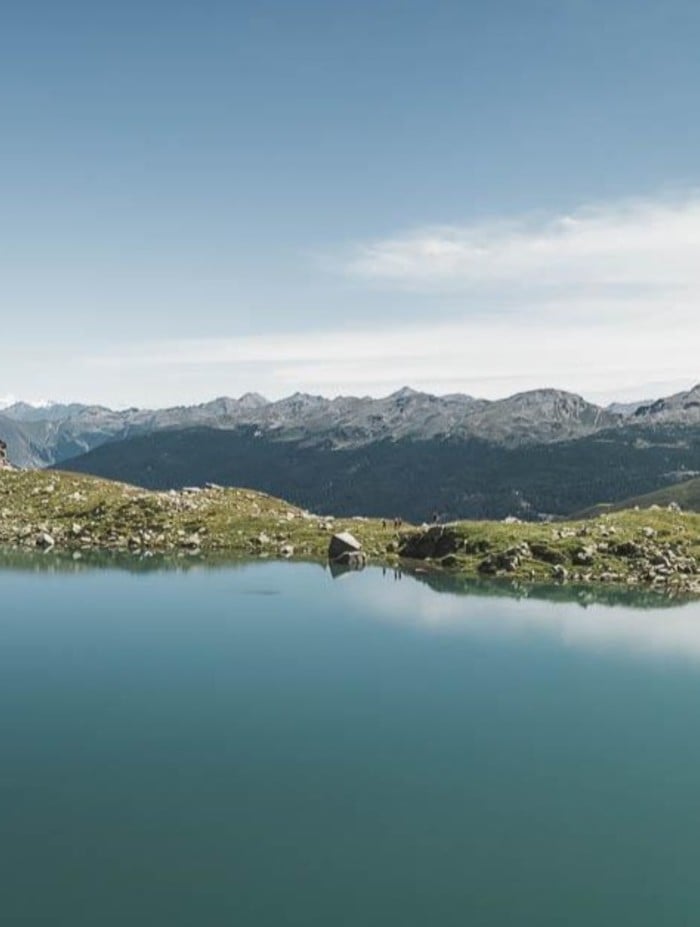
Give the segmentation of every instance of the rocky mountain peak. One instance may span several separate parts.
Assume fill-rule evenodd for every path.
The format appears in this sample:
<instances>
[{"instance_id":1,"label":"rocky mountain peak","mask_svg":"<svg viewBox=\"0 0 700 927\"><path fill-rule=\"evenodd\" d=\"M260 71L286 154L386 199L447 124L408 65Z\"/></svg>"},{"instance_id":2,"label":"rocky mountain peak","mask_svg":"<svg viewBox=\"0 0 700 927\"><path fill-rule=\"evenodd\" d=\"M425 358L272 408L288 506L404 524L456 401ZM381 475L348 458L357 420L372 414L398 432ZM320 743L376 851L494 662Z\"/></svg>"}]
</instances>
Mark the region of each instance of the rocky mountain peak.
<instances>
[{"instance_id":1,"label":"rocky mountain peak","mask_svg":"<svg viewBox=\"0 0 700 927\"><path fill-rule=\"evenodd\" d=\"M407 386L404 386L391 394L388 398L394 400L407 399L427 395L411 388Z\"/></svg>"},{"instance_id":2,"label":"rocky mountain peak","mask_svg":"<svg viewBox=\"0 0 700 927\"><path fill-rule=\"evenodd\" d=\"M664 424L682 422L700 422L700 383L690 389L652 402L638 407L634 414L635 418L659 424Z\"/></svg>"},{"instance_id":3,"label":"rocky mountain peak","mask_svg":"<svg viewBox=\"0 0 700 927\"><path fill-rule=\"evenodd\" d=\"M261 408L269 404L269 400L260 394L255 392L247 392L238 399L238 403L241 408L252 409Z\"/></svg>"},{"instance_id":4,"label":"rocky mountain peak","mask_svg":"<svg viewBox=\"0 0 700 927\"><path fill-rule=\"evenodd\" d=\"M204 428L222 430L247 429L273 440L303 441L305 446L352 450L379 442L420 441L478 441L508 447L568 441L610 428L700 424L700 384L690 390L642 406L632 413L596 406L575 393L549 388L524 391L500 400L475 399L462 393L439 396L404 387L382 398L339 396L332 399L300 392L274 402L252 392L238 398L221 397L199 405L156 410L140 409L110 410L102 407L76 404L57 405L41 410L19 402L5 412L0 433L8 445L10 461L21 466L40 466L70 460L100 445L167 429Z\"/></svg>"}]
</instances>

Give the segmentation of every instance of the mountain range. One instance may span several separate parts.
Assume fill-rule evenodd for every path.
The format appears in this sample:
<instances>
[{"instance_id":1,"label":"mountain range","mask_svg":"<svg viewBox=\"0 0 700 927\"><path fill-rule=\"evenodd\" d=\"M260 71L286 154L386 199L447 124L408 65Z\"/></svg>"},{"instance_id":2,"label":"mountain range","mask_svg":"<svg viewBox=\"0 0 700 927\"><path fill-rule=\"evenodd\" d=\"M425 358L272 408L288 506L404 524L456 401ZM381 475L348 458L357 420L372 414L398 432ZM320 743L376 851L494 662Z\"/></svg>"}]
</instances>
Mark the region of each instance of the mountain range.
<instances>
[{"instance_id":1,"label":"mountain range","mask_svg":"<svg viewBox=\"0 0 700 927\"><path fill-rule=\"evenodd\" d=\"M102 406L16 403L0 411L0 437L7 442L9 460L20 467L57 467L120 479L157 489L208 482L248 486L277 494L315 510L349 514L398 514L420 520L437 512L443 517L502 517L508 513L527 518L568 514L588 506L651 492L700 473L700 384L689 391L638 404L597 406L574 394L551 389L535 390L492 401L459 394L437 396L405 388L383 398L339 397L333 399L298 393L274 403L253 392L236 399L222 397L204 404L155 410L133 408L116 411Z\"/></svg>"}]
</instances>

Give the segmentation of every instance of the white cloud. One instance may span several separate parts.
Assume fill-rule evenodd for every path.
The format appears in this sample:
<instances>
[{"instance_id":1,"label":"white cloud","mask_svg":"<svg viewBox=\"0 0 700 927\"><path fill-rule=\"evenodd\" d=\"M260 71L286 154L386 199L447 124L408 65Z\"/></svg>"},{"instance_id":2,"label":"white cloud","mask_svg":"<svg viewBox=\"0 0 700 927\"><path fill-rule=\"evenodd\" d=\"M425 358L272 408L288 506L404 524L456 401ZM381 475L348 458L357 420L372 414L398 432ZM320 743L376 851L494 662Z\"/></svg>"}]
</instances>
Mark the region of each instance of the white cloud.
<instances>
[{"instance_id":1,"label":"white cloud","mask_svg":"<svg viewBox=\"0 0 700 927\"><path fill-rule=\"evenodd\" d=\"M545 385L572 390L598 402L655 397L687 388L700 380L700 195L602 205L544 219L521 217L449 228L428 228L356 247L342 262L343 272L353 277L353 287L340 286L331 298L325 329L295 309L293 334L263 330L272 323L260 313L259 334L206 338L206 306L200 312L203 336L109 345L71 363L47 355L30 369L24 358L15 365L16 380L11 378L13 358L6 359L6 386L115 404L162 404L198 401L217 395L255 390L274 398L296 391L383 395L405 384L434 393L463 392L494 398Z\"/></svg>"},{"instance_id":2,"label":"white cloud","mask_svg":"<svg viewBox=\"0 0 700 927\"><path fill-rule=\"evenodd\" d=\"M499 291L512 305L518 305L524 291L557 291L567 309L596 311L614 307L628 311L633 303L647 308L679 300L681 306L700 295L700 196L695 194L672 201L638 201L583 208L570 214L542 218L522 217L450 227L429 227L358 246L345 262L345 271L357 277L418 289L477 291L486 288Z\"/></svg>"}]
</instances>

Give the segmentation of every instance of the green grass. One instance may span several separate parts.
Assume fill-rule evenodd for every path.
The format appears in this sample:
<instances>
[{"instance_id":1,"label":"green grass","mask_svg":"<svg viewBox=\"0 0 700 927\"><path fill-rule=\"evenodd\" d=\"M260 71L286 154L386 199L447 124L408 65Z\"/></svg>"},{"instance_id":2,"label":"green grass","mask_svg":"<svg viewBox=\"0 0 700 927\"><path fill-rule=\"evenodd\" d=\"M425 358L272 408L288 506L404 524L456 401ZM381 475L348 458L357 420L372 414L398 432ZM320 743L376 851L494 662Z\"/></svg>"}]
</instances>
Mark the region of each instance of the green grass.
<instances>
[{"instance_id":1,"label":"green grass","mask_svg":"<svg viewBox=\"0 0 700 927\"><path fill-rule=\"evenodd\" d=\"M608 512L615 512L638 507L642 509L647 509L655 505L665 508L670 504L676 503L685 511L700 513L700 478L693 478L644 495L629 498L617 503L597 505L581 513L580 517L596 516Z\"/></svg>"},{"instance_id":2,"label":"green grass","mask_svg":"<svg viewBox=\"0 0 700 927\"><path fill-rule=\"evenodd\" d=\"M631 558L619 552L629 544L649 546L657 550L671 549L700 562L700 514L642 509L603 514L596 519L584 519L543 524L531 523L508 524L500 522L461 522L454 527L465 542L465 554L460 557L459 568L466 572L476 572L486 553L497 553L527 543L533 551L541 551L544 556L524 557L516 573L534 580L552 576L552 560L558 559L569 572L582 577L589 576L616 575L624 582L630 574ZM576 564L576 556L582 549L596 545L593 562L586 566ZM545 559L549 553L552 559Z\"/></svg>"},{"instance_id":3,"label":"green grass","mask_svg":"<svg viewBox=\"0 0 700 927\"><path fill-rule=\"evenodd\" d=\"M311 560L325 559L331 534L348 530L360 541L371 563L397 563L400 544L416 528L404 525L400 532L380 519L340 518L314 515L281 500L252 490L212 488L193 493L154 492L88 476L58 472L1 470L0 475L0 546L35 550L50 537L56 550L89 551L99 550L170 555L201 552L236 557L282 557ZM445 529L452 534L454 551L447 561L431 564L465 576L483 575L484 561L520 547L515 567L497 570L497 574L529 582L549 582L557 570L565 570L568 581L628 584L661 583L700 593L700 515L657 508L608 512L595 518L545 524L468 521L454 523ZM666 568L651 565L658 557L674 564L668 575L651 575ZM582 549L592 550L589 563L579 563Z\"/></svg>"},{"instance_id":4,"label":"green grass","mask_svg":"<svg viewBox=\"0 0 700 927\"><path fill-rule=\"evenodd\" d=\"M385 556L389 544L397 538L395 532L377 519L339 519L313 515L274 497L251 490L225 488L208 489L195 493L151 492L124 484L76 474L42 471L0 471L0 545L36 547L39 534L48 534L59 548L163 551L186 550L279 556L291 545L296 557L325 558L331 534L337 531L351 531L361 542L368 556Z\"/></svg>"}]
</instances>

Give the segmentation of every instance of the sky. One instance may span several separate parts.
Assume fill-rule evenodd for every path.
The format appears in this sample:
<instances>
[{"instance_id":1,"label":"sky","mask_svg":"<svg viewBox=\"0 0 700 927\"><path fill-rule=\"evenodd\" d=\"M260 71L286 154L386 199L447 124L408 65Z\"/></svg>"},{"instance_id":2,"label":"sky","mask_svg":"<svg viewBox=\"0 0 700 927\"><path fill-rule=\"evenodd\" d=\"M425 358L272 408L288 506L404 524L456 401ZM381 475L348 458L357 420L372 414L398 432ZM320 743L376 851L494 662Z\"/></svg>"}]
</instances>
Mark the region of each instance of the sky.
<instances>
[{"instance_id":1,"label":"sky","mask_svg":"<svg viewBox=\"0 0 700 927\"><path fill-rule=\"evenodd\" d=\"M243 0L126 0L114 5L88 0L26 0L4 7L0 43L0 403L13 397L160 407L255 391L274 399L292 393L385 395L404 385L441 394L461 392L493 398L536 387L568 388L598 402L641 399L679 391L700 381L700 55L700 5L694 0Z\"/></svg>"}]
</instances>

